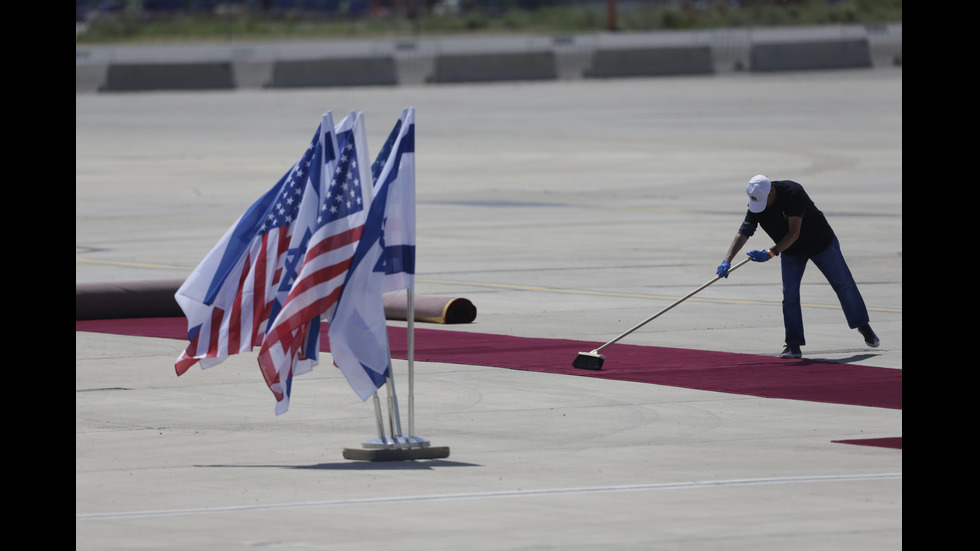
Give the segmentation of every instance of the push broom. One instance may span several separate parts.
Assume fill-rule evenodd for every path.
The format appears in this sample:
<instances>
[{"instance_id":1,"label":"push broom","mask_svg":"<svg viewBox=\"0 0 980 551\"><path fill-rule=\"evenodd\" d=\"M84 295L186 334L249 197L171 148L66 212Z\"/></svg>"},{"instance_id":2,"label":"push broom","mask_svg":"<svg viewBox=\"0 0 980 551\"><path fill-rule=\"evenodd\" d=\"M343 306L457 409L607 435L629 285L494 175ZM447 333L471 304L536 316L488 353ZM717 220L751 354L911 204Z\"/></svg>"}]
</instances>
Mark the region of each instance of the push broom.
<instances>
[{"instance_id":1,"label":"push broom","mask_svg":"<svg viewBox=\"0 0 980 551\"><path fill-rule=\"evenodd\" d=\"M615 343L676 306L701 291L721 278L721 276L717 276L645 320L608 342L590 352L580 352L572 363L573 368L593 370L601 370L605 357L598 352ZM730 273L750 260L752 258L747 258L729 269Z\"/></svg>"}]
</instances>

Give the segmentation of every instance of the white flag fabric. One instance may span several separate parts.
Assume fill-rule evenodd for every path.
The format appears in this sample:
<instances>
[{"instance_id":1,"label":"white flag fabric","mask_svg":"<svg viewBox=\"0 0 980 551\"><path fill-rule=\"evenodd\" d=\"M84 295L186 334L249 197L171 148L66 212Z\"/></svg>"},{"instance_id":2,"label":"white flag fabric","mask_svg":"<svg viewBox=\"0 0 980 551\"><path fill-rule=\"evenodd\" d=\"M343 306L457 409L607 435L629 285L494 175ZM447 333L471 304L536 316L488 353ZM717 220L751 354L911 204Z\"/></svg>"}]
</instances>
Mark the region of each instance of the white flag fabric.
<instances>
[{"instance_id":1,"label":"white flag fabric","mask_svg":"<svg viewBox=\"0 0 980 551\"><path fill-rule=\"evenodd\" d=\"M414 291L416 247L416 212L414 134L414 106L403 111L372 168L375 193L384 185L389 186L384 228L385 268L386 274L384 292L404 289Z\"/></svg>"},{"instance_id":2,"label":"white flag fabric","mask_svg":"<svg viewBox=\"0 0 980 551\"><path fill-rule=\"evenodd\" d=\"M348 275L329 326L330 349L335 363L360 398L365 400L376 392L384 383L390 367L390 354L383 300L388 273L404 275L408 285L412 285L414 277L414 253L410 272L405 271L403 262L395 271L388 269L389 228L397 228L398 248L404 251L408 245L408 222L403 201L411 197L410 236L411 249L414 251L414 108L404 111L389 151L377 175L372 203Z\"/></svg>"}]
</instances>

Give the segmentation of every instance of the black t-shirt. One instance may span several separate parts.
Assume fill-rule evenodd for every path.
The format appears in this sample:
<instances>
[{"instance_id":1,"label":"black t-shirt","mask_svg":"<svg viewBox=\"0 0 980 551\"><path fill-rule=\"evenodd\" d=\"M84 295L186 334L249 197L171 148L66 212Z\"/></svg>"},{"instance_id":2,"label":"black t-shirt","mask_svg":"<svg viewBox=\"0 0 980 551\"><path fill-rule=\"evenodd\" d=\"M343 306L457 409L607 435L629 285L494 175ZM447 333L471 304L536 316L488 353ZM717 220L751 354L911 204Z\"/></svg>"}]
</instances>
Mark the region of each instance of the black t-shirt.
<instances>
[{"instance_id":1,"label":"black t-shirt","mask_svg":"<svg viewBox=\"0 0 980 551\"><path fill-rule=\"evenodd\" d=\"M751 237L760 225L776 245L788 232L788 218L794 216L802 217L800 235L797 241L782 253L809 258L821 252L834 241L834 233L822 212L818 209L800 184L787 180L770 182L776 192L776 196L773 204L760 213L748 211L738 233Z\"/></svg>"}]
</instances>

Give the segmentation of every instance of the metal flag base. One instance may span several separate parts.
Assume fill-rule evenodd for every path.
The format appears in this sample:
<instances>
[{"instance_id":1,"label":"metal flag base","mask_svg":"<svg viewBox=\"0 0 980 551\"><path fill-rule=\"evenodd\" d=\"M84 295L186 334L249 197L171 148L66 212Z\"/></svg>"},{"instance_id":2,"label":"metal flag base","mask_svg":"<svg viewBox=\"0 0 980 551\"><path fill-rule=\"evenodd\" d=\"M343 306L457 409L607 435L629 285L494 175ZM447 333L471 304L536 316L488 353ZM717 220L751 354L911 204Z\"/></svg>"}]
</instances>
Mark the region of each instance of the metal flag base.
<instances>
[{"instance_id":1,"label":"metal flag base","mask_svg":"<svg viewBox=\"0 0 980 551\"><path fill-rule=\"evenodd\" d=\"M407 290L408 346L409 416L409 436L402 436L399 410L391 363L389 358L386 386L388 395L389 427L391 436L386 435L379 397L377 391L372 395L377 425L377 431L379 436L363 443L361 448L344 448L343 457L350 460L375 461L398 461L424 459L441 459L449 456L449 447L432 447L427 439L411 436L414 432L414 367L413 363L414 351L414 307L412 290Z\"/></svg>"},{"instance_id":2,"label":"metal flag base","mask_svg":"<svg viewBox=\"0 0 980 551\"><path fill-rule=\"evenodd\" d=\"M395 436L397 437L380 437L364 442L361 448L344 448L343 457L350 460L375 461L398 461L424 459L441 459L449 456L449 448L444 446L436 447L431 446L428 440L418 437Z\"/></svg>"}]
</instances>

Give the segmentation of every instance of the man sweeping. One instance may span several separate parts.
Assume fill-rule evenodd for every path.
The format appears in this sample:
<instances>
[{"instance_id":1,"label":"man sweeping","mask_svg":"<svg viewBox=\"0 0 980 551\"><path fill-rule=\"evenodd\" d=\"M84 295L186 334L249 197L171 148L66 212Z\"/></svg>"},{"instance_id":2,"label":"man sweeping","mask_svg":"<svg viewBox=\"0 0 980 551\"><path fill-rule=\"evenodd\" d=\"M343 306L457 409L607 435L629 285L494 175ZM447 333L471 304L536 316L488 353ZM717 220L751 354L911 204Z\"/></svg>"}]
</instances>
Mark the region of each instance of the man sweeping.
<instances>
[{"instance_id":1,"label":"man sweeping","mask_svg":"<svg viewBox=\"0 0 980 551\"><path fill-rule=\"evenodd\" d=\"M838 239L822 212L818 209L800 184L789 180L772 181L764 175L757 175L750 180L746 189L749 198L748 211L723 261L717 269L716 275L727 278L733 259L760 225L775 244L767 250L753 250L747 253L753 261L765 262L777 256L781 257L781 272L783 291L782 309L785 329L785 348L779 357L786 358L802 358L801 346L805 345L800 292L802 277L808 261L812 261L823 274L836 292L849 327L858 330L869 347L879 347L879 340L869 325L869 315L862 297L841 252Z\"/></svg>"}]
</instances>

